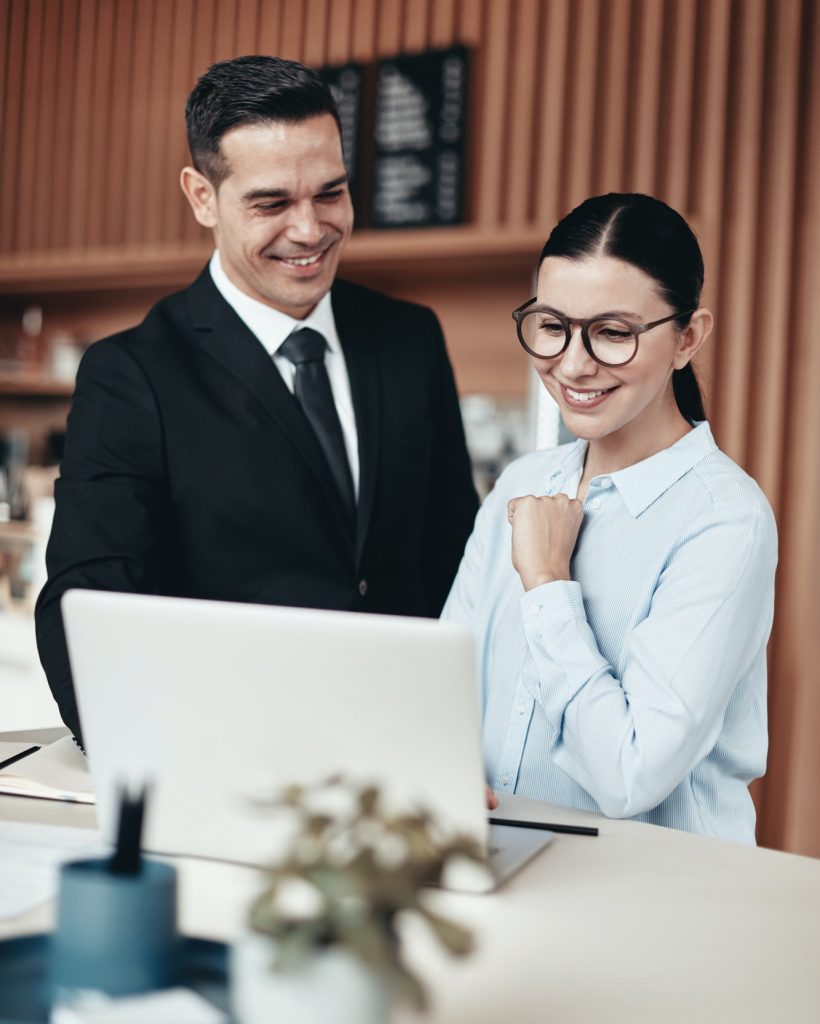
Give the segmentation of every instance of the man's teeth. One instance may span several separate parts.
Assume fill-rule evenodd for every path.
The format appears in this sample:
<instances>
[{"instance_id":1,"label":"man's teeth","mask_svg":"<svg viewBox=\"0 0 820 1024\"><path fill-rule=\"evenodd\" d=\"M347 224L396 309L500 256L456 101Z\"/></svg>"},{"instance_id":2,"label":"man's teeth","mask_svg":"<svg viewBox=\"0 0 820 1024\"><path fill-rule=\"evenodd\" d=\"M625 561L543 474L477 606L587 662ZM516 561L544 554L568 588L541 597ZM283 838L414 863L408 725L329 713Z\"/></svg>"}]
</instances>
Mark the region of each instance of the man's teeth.
<instances>
[{"instance_id":1,"label":"man's teeth","mask_svg":"<svg viewBox=\"0 0 820 1024\"><path fill-rule=\"evenodd\" d=\"M577 392L567 387L567 394L574 400L582 402L586 401L590 401L605 393L610 389L605 389L592 392Z\"/></svg>"},{"instance_id":2,"label":"man's teeth","mask_svg":"<svg viewBox=\"0 0 820 1024\"><path fill-rule=\"evenodd\" d=\"M282 261L291 265L298 266L305 266L313 264L321 257L322 253L318 253L309 257L299 258L282 258Z\"/></svg>"}]
</instances>

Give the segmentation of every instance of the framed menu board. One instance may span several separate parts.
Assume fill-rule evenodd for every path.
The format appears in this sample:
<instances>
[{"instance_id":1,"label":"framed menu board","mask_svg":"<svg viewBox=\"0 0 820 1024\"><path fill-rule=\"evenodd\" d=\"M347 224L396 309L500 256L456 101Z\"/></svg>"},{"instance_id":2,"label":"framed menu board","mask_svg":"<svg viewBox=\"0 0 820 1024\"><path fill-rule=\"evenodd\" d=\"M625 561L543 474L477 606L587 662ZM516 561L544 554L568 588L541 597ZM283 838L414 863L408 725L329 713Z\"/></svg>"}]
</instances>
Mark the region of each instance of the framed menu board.
<instances>
[{"instance_id":1,"label":"framed menu board","mask_svg":"<svg viewBox=\"0 0 820 1024\"><path fill-rule=\"evenodd\" d=\"M373 227L390 227L457 224L463 221L465 208L465 152L469 51L461 46L446 50L399 56L380 61L377 68L373 144L371 223Z\"/></svg>"},{"instance_id":2,"label":"framed menu board","mask_svg":"<svg viewBox=\"0 0 820 1024\"><path fill-rule=\"evenodd\" d=\"M392 228L463 223L465 212L465 155L469 58L469 51L461 45L449 49L394 56L375 63L346 65L321 69L336 101L341 124L342 143L358 227Z\"/></svg>"}]
</instances>

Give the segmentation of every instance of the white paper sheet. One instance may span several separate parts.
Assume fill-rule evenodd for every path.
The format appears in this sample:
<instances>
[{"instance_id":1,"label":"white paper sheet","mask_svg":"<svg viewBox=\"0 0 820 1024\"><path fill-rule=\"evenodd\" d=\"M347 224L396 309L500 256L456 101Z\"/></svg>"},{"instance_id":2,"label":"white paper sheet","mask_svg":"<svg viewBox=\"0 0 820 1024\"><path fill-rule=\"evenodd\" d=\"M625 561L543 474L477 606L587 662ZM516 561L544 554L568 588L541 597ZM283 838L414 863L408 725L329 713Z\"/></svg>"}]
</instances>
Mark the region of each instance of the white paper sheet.
<instances>
[{"instance_id":1,"label":"white paper sheet","mask_svg":"<svg viewBox=\"0 0 820 1024\"><path fill-rule=\"evenodd\" d=\"M92 781L86 757L79 749L70 736L65 736L15 762L7 768L0 770L0 793L86 803L95 803Z\"/></svg>"},{"instance_id":2,"label":"white paper sheet","mask_svg":"<svg viewBox=\"0 0 820 1024\"><path fill-rule=\"evenodd\" d=\"M104 854L111 848L103 841L99 832L94 830L5 821L0 821L0 918L16 917L55 896L58 888L58 867L63 862L84 857Z\"/></svg>"}]
</instances>

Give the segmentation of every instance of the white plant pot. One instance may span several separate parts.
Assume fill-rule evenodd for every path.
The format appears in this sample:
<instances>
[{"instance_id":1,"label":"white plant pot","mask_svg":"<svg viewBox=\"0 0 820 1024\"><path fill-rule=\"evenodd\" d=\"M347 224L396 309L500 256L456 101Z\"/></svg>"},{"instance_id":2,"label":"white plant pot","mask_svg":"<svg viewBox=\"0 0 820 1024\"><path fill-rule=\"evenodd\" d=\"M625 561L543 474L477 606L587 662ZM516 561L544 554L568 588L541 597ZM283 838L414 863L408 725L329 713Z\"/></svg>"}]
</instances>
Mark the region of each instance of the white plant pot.
<instances>
[{"instance_id":1,"label":"white plant pot","mask_svg":"<svg viewBox=\"0 0 820 1024\"><path fill-rule=\"evenodd\" d=\"M239 1024L330 1024L388 1024L390 1009L389 996L383 981L348 951L332 947L319 952L295 972L278 973L271 966L275 956L275 943L270 938L250 932L237 940L231 948L229 966L232 1010Z\"/></svg>"}]
</instances>

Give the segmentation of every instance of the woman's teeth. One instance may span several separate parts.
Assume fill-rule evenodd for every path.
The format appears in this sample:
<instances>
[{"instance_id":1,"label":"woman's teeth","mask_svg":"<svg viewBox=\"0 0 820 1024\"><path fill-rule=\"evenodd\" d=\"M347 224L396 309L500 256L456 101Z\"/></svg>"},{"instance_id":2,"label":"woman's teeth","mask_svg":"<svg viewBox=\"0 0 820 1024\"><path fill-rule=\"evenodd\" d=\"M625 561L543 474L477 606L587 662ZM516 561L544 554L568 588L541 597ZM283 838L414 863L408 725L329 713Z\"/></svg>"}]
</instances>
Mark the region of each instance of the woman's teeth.
<instances>
[{"instance_id":1,"label":"woman's teeth","mask_svg":"<svg viewBox=\"0 0 820 1024\"><path fill-rule=\"evenodd\" d=\"M592 392L578 392L567 387L566 390L568 395L574 400L582 402L586 401L590 401L606 393L611 389L605 389Z\"/></svg>"}]
</instances>

